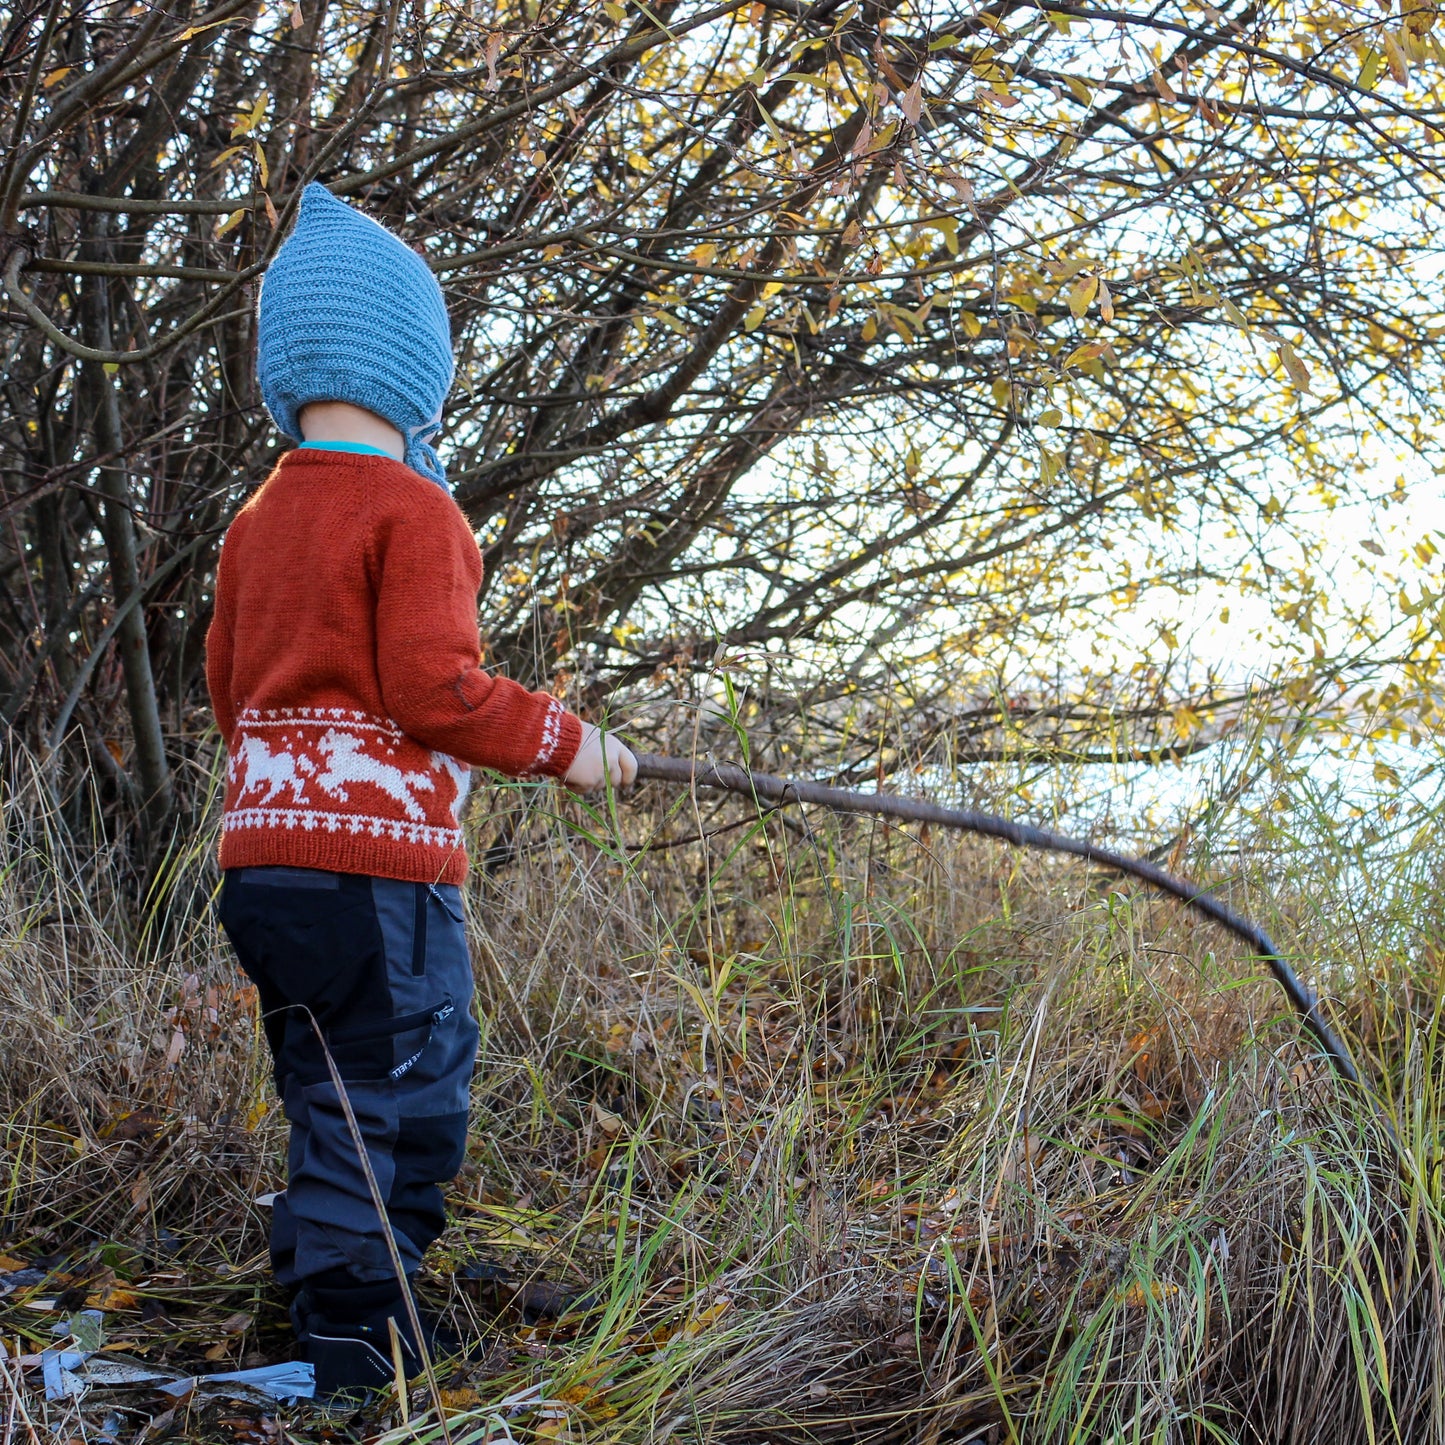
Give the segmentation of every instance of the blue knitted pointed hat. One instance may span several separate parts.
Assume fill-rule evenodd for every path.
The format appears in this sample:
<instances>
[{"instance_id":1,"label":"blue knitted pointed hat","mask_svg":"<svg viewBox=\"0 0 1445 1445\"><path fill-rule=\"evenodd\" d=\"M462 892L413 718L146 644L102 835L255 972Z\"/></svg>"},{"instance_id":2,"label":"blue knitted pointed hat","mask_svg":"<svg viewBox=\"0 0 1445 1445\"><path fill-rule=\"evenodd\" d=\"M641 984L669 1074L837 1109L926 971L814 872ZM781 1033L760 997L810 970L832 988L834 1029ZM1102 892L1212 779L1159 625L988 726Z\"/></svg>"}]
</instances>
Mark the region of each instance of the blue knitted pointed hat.
<instances>
[{"instance_id":1,"label":"blue knitted pointed hat","mask_svg":"<svg viewBox=\"0 0 1445 1445\"><path fill-rule=\"evenodd\" d=\"M445 486L445 473L429 441L440 431L442 407L455 373L448 318L440 286L422 258L380 224L312 182L303 193L297 224L263 276L258 313L258 379L264 402L279 431L300 442L299 412L311 402L339 401L366 408L397 428L406 440L405 463Z\"/></svg>"}]
</instances>

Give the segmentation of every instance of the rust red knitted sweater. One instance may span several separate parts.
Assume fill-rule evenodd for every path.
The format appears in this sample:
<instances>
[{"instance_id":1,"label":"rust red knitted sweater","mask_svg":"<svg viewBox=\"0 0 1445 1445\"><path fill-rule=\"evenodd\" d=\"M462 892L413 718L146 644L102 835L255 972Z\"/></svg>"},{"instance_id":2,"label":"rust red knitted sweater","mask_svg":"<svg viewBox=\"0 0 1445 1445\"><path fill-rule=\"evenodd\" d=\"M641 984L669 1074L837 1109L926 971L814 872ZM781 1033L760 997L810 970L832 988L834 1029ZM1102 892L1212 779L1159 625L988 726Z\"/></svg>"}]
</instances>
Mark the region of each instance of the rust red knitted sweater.
<instances>
[{"instance_id":1,"label":"rust red knitted sweater","mask_svg":"<svg viewBox=\"0 0 1445 1445\"><path fill-rule=\"evenodd\" d=\"M221 867L288 865L428 882L461 882L468 867L458 820L472 765L516 776L562 776L580 745L581 723L555 699L483 671L475 607L483 569L476 542L458 506L442 488L391 458L315 450L289 452L237 517L225 537L219 562L214 617L207 639L207 675L215 716L229 754L220 858Z\"/></svg>"}]
</instances>

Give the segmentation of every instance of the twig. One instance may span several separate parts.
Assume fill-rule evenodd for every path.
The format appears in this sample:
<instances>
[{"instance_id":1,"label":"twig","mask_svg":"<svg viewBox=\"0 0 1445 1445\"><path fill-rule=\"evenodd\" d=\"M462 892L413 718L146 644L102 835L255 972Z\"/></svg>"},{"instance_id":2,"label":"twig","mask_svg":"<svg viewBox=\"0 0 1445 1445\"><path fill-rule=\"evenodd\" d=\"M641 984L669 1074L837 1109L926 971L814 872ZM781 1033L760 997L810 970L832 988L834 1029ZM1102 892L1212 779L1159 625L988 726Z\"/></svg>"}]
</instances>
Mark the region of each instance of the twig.
<instances>
[{"instance_id":1,"label":"twig","mask_svg":"<svg viewBox=\"0 0 1445 1445\"><path fill-rule=\"evenodd\" d=\"M172 265L76 260L46 257L31 259L23 269L35 273L70 275L93 275L147 279L168 279L204 281L226 283L260 274L265 268L259 265L242 271Z\"/></svg>"},{"instance_id":2,"label":"twig","mask_svg":"<svg viewBox=\"0 0 1445 1445\"><path fill-rule=\"evenodd\" d=\"M67 191L49 190L22 194L18 206L19 210L56 208L113 213L124 215L227 215L239 208L245 208L254 202L254 195L216 199L149 199L126 196L106 196Z\"/></svg>"}]
</instances>

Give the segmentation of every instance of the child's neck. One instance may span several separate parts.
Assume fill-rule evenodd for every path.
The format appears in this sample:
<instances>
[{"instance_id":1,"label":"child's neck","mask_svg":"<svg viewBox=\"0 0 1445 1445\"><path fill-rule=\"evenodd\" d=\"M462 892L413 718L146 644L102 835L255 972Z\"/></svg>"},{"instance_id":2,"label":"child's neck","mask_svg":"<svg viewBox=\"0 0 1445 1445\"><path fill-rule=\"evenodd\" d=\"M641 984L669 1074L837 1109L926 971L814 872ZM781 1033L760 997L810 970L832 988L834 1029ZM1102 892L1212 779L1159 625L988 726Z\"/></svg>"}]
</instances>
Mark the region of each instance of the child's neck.
<instances>
[{"instance_id":1,"label":"child's neck","mask_svg":"<svg viewBox=\"0 0 1445 1445\"><path fill-rule=\"evenodd\" d=\"M405 454L405 441L400 431L370 411L342 402L316 402L303 407L299 419L303 440L310 442L350 442L376 447L398 460L402 460Z\"/></svg>"}]
</instances>

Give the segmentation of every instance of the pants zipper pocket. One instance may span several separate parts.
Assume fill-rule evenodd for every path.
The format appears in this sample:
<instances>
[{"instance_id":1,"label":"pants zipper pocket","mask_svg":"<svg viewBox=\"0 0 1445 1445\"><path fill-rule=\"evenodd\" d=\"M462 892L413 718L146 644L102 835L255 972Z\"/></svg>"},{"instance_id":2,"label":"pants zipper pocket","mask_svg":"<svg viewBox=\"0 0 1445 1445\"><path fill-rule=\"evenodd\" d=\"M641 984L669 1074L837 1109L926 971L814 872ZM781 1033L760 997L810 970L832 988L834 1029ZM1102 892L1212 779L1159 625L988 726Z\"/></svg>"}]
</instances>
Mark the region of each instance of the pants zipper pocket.
<instances>
[{"instance_id":1,"label":"pants zipper pocket","mask_svg":"<svg viewBox=\"0 0 1445 1445\"><path fill-rule=\"evenodd\" d=\"M421 978L425 973L427 937L427 907L428 885L416 884L415 889L412 961L412 976Z\"/></svg>"},{"instance_id":2,"label":"pants zipper pocket","mask_svg":"<svg viewBox=\"0 0 1445 1445\"><path fill-rule=\"evenodd\" d=\"M378 1079L383 1073L394 1081L398 1080L417 1063L430 1043L436 1028L455 1012L455 1001L448 996L433 1007L397 1017L378 1024L373 1023L331 1034L326 1042L339 1052L360 1050L374 1061L379 1050L398 1035L425 1030L425 1034L408 1056L390 1068L381 1065L381 1072L367 1075Z\"/></svg>"}]
</instances>

